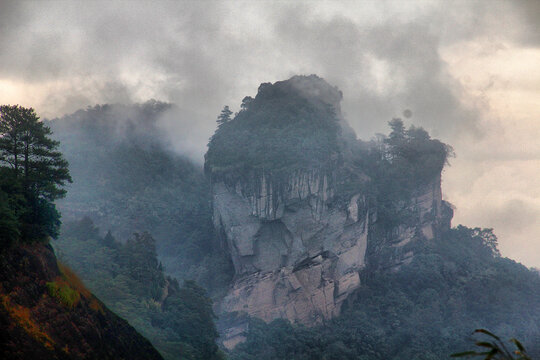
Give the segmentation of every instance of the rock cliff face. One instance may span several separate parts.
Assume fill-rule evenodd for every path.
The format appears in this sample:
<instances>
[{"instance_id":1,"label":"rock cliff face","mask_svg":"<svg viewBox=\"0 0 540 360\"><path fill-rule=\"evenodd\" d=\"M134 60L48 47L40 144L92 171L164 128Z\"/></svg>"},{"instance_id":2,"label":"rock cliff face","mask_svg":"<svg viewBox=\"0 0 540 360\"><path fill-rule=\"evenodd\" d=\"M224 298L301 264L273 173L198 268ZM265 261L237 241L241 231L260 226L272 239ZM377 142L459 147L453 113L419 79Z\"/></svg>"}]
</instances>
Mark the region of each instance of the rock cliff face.
<instances>
[{"instance_id":1,"label":"rock cliff face","mask_svg":"<svg viewBox=\"0 0 540 360\"><path fill-rule=\"evenodd\" d=\"M244 184L239 184L233 189L221 182L214 185L215 224L222 234L232 258L238 280L222 304L222 311L245 311L249 314L269 321L278 317L284 317L307 324L312 324L339 314L340 305L347 295L359 285L358 270L363 267L370 221L370 213L361 194L355 195L347 208L332 208L327 204L332 198L332 190L328 183L328 175L311 171L306 173L297 171L285 182L282 192L273 192L272 188L276 188L268 176L264 175L254 180L259 185L254 192L243 192Z\"/></svg>"},{"instance_id":2,"label":"rock cliff face","mask_svg":"<svg viewBox=\"0 0 540 360\"><path fill-rule=\"evenodd\" d=\"M393 250L392 256L388 257L378 257L377 254L371 254L370 258L374 264L377 261L380 268L389 268L395 271L399 269L403 264L409 264L412 260L413 252L406 246L416 239L423 238L428 240L432 240L436 234L450 228L451 219L453 215L453 210L450 204L442 199L441 180L439 176L428 184L420 186L414 191L408 202L407 212L410 217L408 221L387 229L382 226L373 226L371 231L378 234L371 237L372 243L378 243L379 247L388 250Z\"/></svg>"},{"instance_id":3,"label":"rock cliff face","mask_svg":"<svg viewBox=\"0 0 540 360\"><path fill-rule=\"evenodd\" d=\"M256 98L249 102L256 109L239 116L257 121L263 108L267 119L272 120L272 113L264 103L277 100L267 94L279 94L285 99L296 96L316 105L298 116L332 106L338 126L336 134L336 152L318 163L315 158L308 167L303 165L271 168L259 166L254 157L240 172L218 173L207 163L207 172L212 179L213 193L214 224L221 237L224 249L230 254L235 270L235 279L228 293L219 305L219 312L245 314L268 321L278 318L284 318L307 325L313 325L338 315L345 300L361 286L360 271L370 264L382 249L392 254L384 266L395 269L410 261L413 255L406 245L419 236L431 239L440 228L449 224L451 210L442 200L440 176L425 185L418 186L406 202L411 220L388 229L382 229L378 222L378 209L368 185L371 179L360 169L355 169L356 190L344 193L340 186L344 170L351 168L351 156L356 140L354 133L342 117L339 108L340 92L319 78L311 77L295 77L288 81L262 85ZM224 335L226 346L233 347L242 340L242 323L225 326ZM291 141L310 142L305 138L298 138ZM236 126L233 119L230 126Z\"/></svg>"},{"instance_id":4,"label":"rock cliff face","mask_svg":"<svg viewBox=\"0 0 540 360\"><path fill-rule=\"evenodd\" d=\"M39 244L35 244L4 251L0 256L0 358L5 359L163 359L150 343L150 342L137 333L128 323L111 312L89 292L69 269L59 266L51 247Z\"/></svg>"}]
</instances>

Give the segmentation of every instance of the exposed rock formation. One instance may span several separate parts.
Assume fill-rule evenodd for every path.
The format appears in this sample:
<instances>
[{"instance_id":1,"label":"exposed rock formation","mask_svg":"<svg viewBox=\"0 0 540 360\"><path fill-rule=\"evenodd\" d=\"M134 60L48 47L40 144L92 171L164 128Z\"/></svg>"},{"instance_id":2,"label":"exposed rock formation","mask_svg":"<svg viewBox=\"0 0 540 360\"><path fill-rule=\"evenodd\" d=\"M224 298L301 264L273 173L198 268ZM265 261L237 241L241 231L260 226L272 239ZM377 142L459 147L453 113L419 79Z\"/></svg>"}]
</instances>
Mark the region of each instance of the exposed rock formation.
<instances>
[{"instance_id":1,"label":"exposed rock formation","mask_svg":"<svg viewBox=\"0 0 540 360\"><path fill-rule=\"evenodd\" d=\"M332 191L328 186L327 176L313 171L308 173L297 172L290 177L284 192L277 194L270 190L273 184L262 174L257 192L242 192L243 186L239 183L234 190L223 183L214 184L215 224L223 233L234 264L238 280L222 304L222 311L243 311L266 320L283 317L309 324L338 315L341 303L348 293L359 285L358 270L364 266L364 255L366 250L369 221L369 212L360 194L353 197L347 209L332 208L327 205L332 196Z\"/></svg>"},{"instance_id":2,"label":"exposed rock formation","mask_svg":"<svg viewBox=\"0 0 540 360\"><path fill-rule=\"evenodd\" d=\"M328 184L328 176L315 171L295 172L284 184L282 193L272 189L277 189L266 174L253 181L259 185L246 192L244 184L238 183L234 189L222 183L214 184L215 225L222 233L234 263L237 279L229 293L221 303L221 312L242 312L269 321L280 317L310 325L339 314L341 305L348 295L360 285L359 271L364 265L364 256L366 252L370 214L363 197L359 194L354 196L346 209L328 207L328 201L332 199L332 190Z\"/></svg>"},{"instance_id":3,"label":"exposed rock formation","mask_svg":"<svg viewBox=\"0 0 540 360\"><path fill-rule=\"evenodd\" d=\"M379 242L396 250L395 256L383 267L391 268L397 271L401 265L410 263L414 253L408 249L406 245L411 243L415 239L422 237L431 241L436 234L445 229L450 228L450 224L453 213L451 205L442 199L441 182L440 176L428 184L417 188L409 201L408 211L413 220L404 224L400 224L392 229L392 231L386 233L386 237L379 239Z\"/></svg>"},{"instance_id":4,"label":"exposed rock formation","mask_svg":"<svg viewBox=\"0 0 540 360\"><path fill-rule=\"evenodd\" d=\"M409 216L409 221L384 229L378 223L378 206L368 184L371 179L357 166L352 165L355 148L359 144L354 133L342 117L339 108L341 93L318 77L293 77L288 81L262 85L256 98L249 101L250 107L228 126L238 126L236 132L227 130L232 135L249 126L253 136L260 136L261 141L275 130L263 121L276 121L275 113L287 115L295 110L282 111L277 104L283 103L289 105L293 98L306 110L305 98L308 102L307 110L298 112L299 122L280 126L290 132L281 132L285 138L305 123L301 117L331 107L336 111L323 114L339 124L334 140L328 140L330 156L315 152L319 149L315 144L313 153L321 156L320 162L302 157L303 162L293 166L279 164L280 150L275 150L276 162L261 148L250 158L243 158L232 152L220 157L228 162L227 167L217 161L216 148L227 150L236 145L222 141L219 131L209 146L206 169L212 180L213 190L214 224L221 236L224 248L229 252L235 269L235 280L230 290L218 306L221 313L242 313L268 321L278 318L284 318L307 325L314 325L339 314L343 303L361 284L359 272L369 264L396 269L410 261L413 255L406 245L420 236L431 240L440 227L448 225L452 210L441 200L440 176L415 188L410 197L402 201ZM233 346L242 340L242 329L245 325L238 322L224 330L225 346ZM294 142L314 143L309 137L317 130L305 130L307 138L287 139L282 143L297 151ZM343 191L343 174L350 174L354 174L353 191ZM236 156L242 163L242 171L223 171L236 168L229 160ZM383 265L371 260L382 250L391 255L378 259ZM246 151L245 145L239 144L237 151ZM254 128L256 120L261 128Z\"/></svg>"}]
</instances>

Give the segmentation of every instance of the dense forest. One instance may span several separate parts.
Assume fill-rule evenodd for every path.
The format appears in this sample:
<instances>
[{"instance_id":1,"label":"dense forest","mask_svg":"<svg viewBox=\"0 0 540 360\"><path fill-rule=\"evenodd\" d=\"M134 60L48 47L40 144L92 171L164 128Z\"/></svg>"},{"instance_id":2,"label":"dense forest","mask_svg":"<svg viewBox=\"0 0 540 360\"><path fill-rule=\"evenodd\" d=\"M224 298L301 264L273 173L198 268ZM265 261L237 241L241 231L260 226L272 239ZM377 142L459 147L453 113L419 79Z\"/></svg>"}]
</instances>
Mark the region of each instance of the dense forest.
<instances>
[{"instance_id":1,"label":"dense forest","mask_svg":"<svg viewBox=\"0 0 540 360\"><path fill-rule=\"evenodd\" d=\"M109 308L122 317L149 339L166 359L222 359L215 342L218 336L214 323L215 316L212 309L212 303L205 290L192 281L185 281L181 287L177 280L165 275L161 264L158 260L155 248L155 241L149 233L134 234L124 242L118 242L110 232L102 237L90 218L86 217L77 222L68 222L63 225L62 235L54 244L58 251L58 256L80 274L85 283Z\"/></svg>"},{"instance_id":2,"label":"dense forest","mask_svg":"<svg viewBox=\"0 0 540 360\"><path fill-rule=\"evenodd\" d=\"M231 359L405 359L431 360L448 358L450 354L471 349L473 341L470 335L475 328L486 328L497 334L505 341L514 337L520 340L533 358L540 358L540 278L537 273L509 259L500 257L496 250L496 239L491 231L457 226L435 240L415 244L417 252L411 264L404 266L397 272L373 274L363 274L364 284L340 316L319 327L309 328L292 324L285 320L276 320L268 325L254 318L251 323L246 342L237 346L231 355Z\"/></svg>"},{"instance_id":3,"label":"dense forest","mask_svg":"<svg viewBox=\"0 0 540 360\"><path fill-rule=\"evenodd\" d=\"M56 262L54 255L49 255L48 241L60 235L61 216L53 202L66 195L66 185L72 181L68 168L68 163L58 149L61 142L51 139L52 133L47 123L40 121L34 110L18 106L1 106L0 166L0 258L24 269L36 273L31 276L47 278L52 273L59 271L62 275L49 282L41 280L40 289L29 290L35 293L44 292L43 299L54 299L70 311L73 324L93 320L73 312L84 312L86 305L98 314L106 315L105 309L66 264L72 265L76 273L83 274L82 281L117 314L128 320L130 324L152 341L166 359L217 359L222 358L215 341L218 336L214 323L215 316L212 310L212 302L205 291L193 281L185 281L181 287L177 280L165 275L156 254L155 241L148 233L135 234L123 243L116 241L109 231L103 239L91 220L86 217L77 222L66 222L62 228L62 235L54 244L62 262L55 264L40 264L44 268L28 266L39 257ZM21 322L17 311L27 311L25 318L32 326L31 336L39 328L51 324L39 325L41 315L35 320L30 317L32 312L50 312L39 303L28 310L25 306L39 299L24 299L29 296L22 291L28 285L22 281L14 287L20 290L2 296L3 309L17 322ZM45 342L46 351L56 351L53 340L60 328L47 331L39 329ZM12 277L26 279L30 274L14 272L1 274L7 289L13 287ZM128 355L137 358L141 356L160 357L149 344L146 353ZM30 344L29 353L39 354L40 345ZM20 251L29 253L24 258L8 260ZM115 344L118 348L100 350L113 352L130 351ZM60 338L67 345L59 351L69 355L68 340ZM12 349L2 348L0 353L11 354ZM79 348L75 348L72 356L78 357ZM140 343L141 350L147 343ZM123 342L124 334L118 334ZM16 341L27 341L22 337ZM24 305L18 305L23 298Z\"/></svg>"},{"instance_id":4,"label":"dense forest","mask_svg":"<svg viewBox=\"0 0 540 360\"><path fill-rule=\"evenodd\" d=\"M48 122L60 144L60 148L69 162L71 174L75 180L66 197L57 203L66 221L78 221L87 215L104 231L110 230L120 239L127 239L134 232L149 232L156 240L157 252L167 274L179 279L193 279L213 293L222 291L232 276L228 259L216 242L212 221L211 190L201 168L185 157L174 153L165 140L158 121L167 111L174 110L173 105L155 101L149 101L139 105L105 105L88 108Z\"/></svg>"},{"instance_id":5,"label":"dense forest","mask_svg":"<svg viewBox=\"0 0 540 360\"><path fill-rule=\"evenodd\" d=\"M314 107L308 99L292 92L287 88L282 89L262 83L257 98L245 97L240 112L231 119L229 109L225 108L218 118L218 128L210 140L205 158L206 172L214 177L227 174L263 170L277 174L296 169L310 168L315 166L324 168L339 160L341 154L338 136L340 129L334 108L330 104L321 103Z\"/></svg>"},{"instance_id":6,"label":"dense forest","mask_svg":"<svg viewBox=\"0 0 540 360\"><path fill-rule=\"evenodd\" d=\"M51 139L51 129L43 123L32 108L26 108L16 105L1 105L0 110L0 200L0 223L2 248L6 248L15 243L27 243L37 241L44 241L51 237L57 237L60 225L60 214L56 209L54 201L63 197L66 193L65 186L72 181L69 171L67 162L58 150L59 142Z\"/></svg>"},{"instance_id":7,"label":"dense forest","mask_svg":"<svg viewBox=\"0 0 540 360\"><path fill-rule=\"evenodd\" d=\"M94 226L87 220L67 224L57 247L65 260L86 276L90 288L116 311L136 325L168 357L171 343L182 346L182 329L155 320L171 311L155 305L168 273L183 279L193 277L218 298L230 273L226 259L212 254L214 249L220 249L213 239L209 196L210 188L200 169L188 160L172 153L152 129L160 110L169 104L150 102L130 110L131 117L119 116L124 112L113 106L98 106L51 122L71 164L75 183L72 188L73 196L60 203L72 221L88 214L104 229L88 231L89 239L77 234L76 226ZM250 323L246 343L239 345L229 356L235 359L315 359L350 358L381 359L400 358L437 359L471 346L470 334L475 328L486 327L507 338L514 336L520 338L533 354L537 354L538 323L540 283L537 274L510 260L501 258L496 250L496 239L491 231L456 227L433 241L414 243L414 250L418 255L398 272L365 271L362 275L363 287L348 303L341 316L315 328L307 328L280 320L266 324L254 318ZM346 156L353 157L355 166L378 180L367 185L354 176L354 168L339 184L345 193L356 186L368 186L381 207L381 218L393 223L403 221L407 215L405 207L394 207L418 184L438 176L452 149L432 138L421 128L406 128L400 119L392 120L389 136L344 149L336 140L340 130L332 112L327 107L325 115L334 119L333 131L314 125L314 130L304 129L325 154L330 147L336 155L331 160L337 161ZM224 148L207 155L208 170L216 177L235 164L245 169L255 162L272 169L274 154L256 145L273 129L262 129L244 119L256 103L246 98L242 109L235 117L226 108L218 118L218 130L210 141ZM150 284L130 285L129 269L120 260L128 250L136 252L128 232L149 230L157 240L158 255L164 270L154 255L152 270L157 276ZM304 126L285 121L274 124L288 154L295 153L290 147L302 146L307 150L309 135L304 143L295 142L296 132L290 130ZM122 135L108 140L104 127L122 128ZM109 229L122 235L122 242L112 240ZM234 151L239 144L254 151L250 152ZM138 141L140 134L137 128L146 128L144 140ZM301 159L291 158L287 166L295 166ZM95 155L91 162L86 161L87 152ZM280 106L278 102L269 106L269 112ZM146 296L136 295L145 286ZM289 112L296 113L291 101ZM313 154L301 152L312 160ZM320 114L308 114L316 120Z\"/></svg>"}]
</instances>

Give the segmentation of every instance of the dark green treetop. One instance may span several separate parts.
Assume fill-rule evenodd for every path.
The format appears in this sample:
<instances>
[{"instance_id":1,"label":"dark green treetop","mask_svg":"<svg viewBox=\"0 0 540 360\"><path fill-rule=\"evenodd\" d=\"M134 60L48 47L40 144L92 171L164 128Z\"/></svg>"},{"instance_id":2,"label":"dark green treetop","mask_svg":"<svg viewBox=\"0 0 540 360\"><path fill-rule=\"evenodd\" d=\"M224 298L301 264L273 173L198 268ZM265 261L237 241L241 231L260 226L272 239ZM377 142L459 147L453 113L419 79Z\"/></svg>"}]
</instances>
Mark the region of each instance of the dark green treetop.
<instances>
[{"instance_id":1,"label":"dark green treetop","mask_svg":"<svg viewBox=\"0 0 540 360\"><path fill-rule=\"evenodd\" d=\"M24 199L24 207L17 213L20 233L23 240L36 239L44 239L50 236L55 237L58 233L60 214L56 211L53 201L63 197L67 191L63 187L72 181L68 169L68 163L57 149L60 143L50 138L52 133L49 127L42 123L33 109L15 105L1 105L0 110L0 165L4 184L9 184L10 189L7 193L12 198L16 197Z\"/></svg>"},{"instance_id":2,"label":"dark green treetop","mask_svg":"<svg viewBox=\"0 0 540 360\"><path fill-rule=\"evenodd\" d=\"M67 191L63 188L71 179L68 169L68 163L57 149L60 142L51 139L51 131L39 118L33 108L27 108L17 105L2 105L0 109L0 165L9 167L13 170L12 174L18 179L21 179L25 192L51 201L63 197Z\"/></svg>"},{"instance_id":3,"label":"dark green treetop","mask_svg":"<svg viewBox=\"0 0 540 360\"><path fill-rule=\"evenodd\" d=\"M221 112L216 121L218 123L218 127L219 126L223 124L226 123L231 120L232 111L229 108L229 106L224 106L223 110Z\"/></svg>"},{"instance_id":4,"label":"dark green treetop","mask_svg":"<svg viewBox=\"0 0 540 360\"><path fill-rule=\"evenodd\" d=\"M340 153L339 143L340 129L334 103L320 96L304 90L305 86L297 86L296 81L304 80L309 84L322 89L329 86L324 80L314 77L299 77L273 84L262 84L255 98L247 97L243 99L240 112L229 121L222 122L210 140L205 158L205 170L213 177L234 176L251 171L265 171L275 175L299 169L325 168L331 166L339 159ZM218 119L218 123L226 114L224 109Z\"/></svg>"}]
</instances>

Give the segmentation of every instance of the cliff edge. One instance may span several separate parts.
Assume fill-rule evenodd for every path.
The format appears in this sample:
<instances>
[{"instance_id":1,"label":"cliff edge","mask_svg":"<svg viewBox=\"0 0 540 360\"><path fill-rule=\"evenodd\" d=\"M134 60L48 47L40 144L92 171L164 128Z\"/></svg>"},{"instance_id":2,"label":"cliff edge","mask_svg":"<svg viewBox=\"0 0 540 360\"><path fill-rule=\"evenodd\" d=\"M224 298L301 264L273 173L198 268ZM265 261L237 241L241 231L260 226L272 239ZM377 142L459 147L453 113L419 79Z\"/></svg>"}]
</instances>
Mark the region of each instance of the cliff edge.
<instances>
[{"instance_id":1,"label":"cliff edge","mask_svg":"<svg viewBox=\"0 0 540 360\"><path fill-rule=\"evenodd\" d=\"M388 268L394 271L411 260L413 255L406 246L417 237L433 238L439 230L450 226L451 208L441 199L440 172L446 159L446 149L420 129L404 130L402 142L366 143L358 140L340 111L341 92L317 76L298 76L273 84L262 84L255 98L245 97L242 109L234 118L222 123L211 140L205 159L205 170L212 183L213 194L214 224L221 238L223 249L229 253L235 268L235 279L228 293L219 305L219 312L258 317L268 322L279 317L307 325L314 325L338 315L345 300L361 286L361 272L367 268ZM402 159L401 151L393 153L397 146L412 146L420 143L430 155L433 150L444 151L444 156L434 159L434 170L420 178L412 163ZM233 347L242 340L242 320L223 325L224 345ZM400 194L393 197L390 188Z\"/></svg>"}]
</instances>

